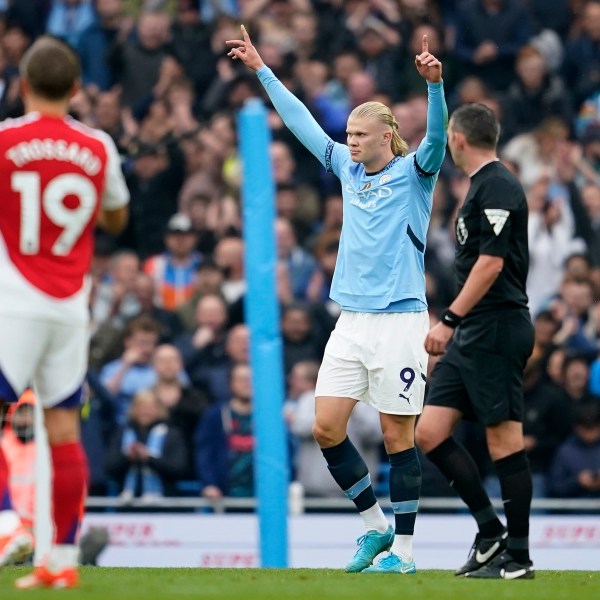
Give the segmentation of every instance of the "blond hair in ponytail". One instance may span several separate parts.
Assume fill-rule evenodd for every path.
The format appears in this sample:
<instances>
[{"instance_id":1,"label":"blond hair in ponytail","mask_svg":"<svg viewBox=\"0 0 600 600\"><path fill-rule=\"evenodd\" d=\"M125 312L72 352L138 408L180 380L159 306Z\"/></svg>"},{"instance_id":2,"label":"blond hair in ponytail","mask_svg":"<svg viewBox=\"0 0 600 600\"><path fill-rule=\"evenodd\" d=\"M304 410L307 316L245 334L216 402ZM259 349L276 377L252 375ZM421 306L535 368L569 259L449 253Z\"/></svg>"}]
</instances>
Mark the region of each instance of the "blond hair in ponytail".
<instances>
[{"instance_id":1,"label":"blond hair in ponytail","mask_svg":"<svg viewBox=\"0 0 600 600\"><path fill-rule=\"evenodd\" d=\"M371 101L362 104L353 109L348 118L373 117L382 123L390 127L392 131L391 146L391 150L395 156L405 156L408 152L408 144L400 135L397 122L390 109L382 103Z\"/></svg>"}]
</instances>

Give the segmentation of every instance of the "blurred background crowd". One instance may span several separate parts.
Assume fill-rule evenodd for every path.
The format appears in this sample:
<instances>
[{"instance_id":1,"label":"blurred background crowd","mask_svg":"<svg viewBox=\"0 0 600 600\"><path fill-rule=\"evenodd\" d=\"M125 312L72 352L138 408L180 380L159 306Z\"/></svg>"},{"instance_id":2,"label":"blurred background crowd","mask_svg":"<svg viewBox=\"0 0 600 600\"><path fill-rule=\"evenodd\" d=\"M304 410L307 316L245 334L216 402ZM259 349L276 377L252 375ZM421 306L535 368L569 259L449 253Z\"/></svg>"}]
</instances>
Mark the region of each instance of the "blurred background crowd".
<instances>
[{"instance_id":1,"label":"blurred background crowd","mask_svg":"<svg viewBox=\"0 0 600 600\"><path fill-rule=\"evenodd\" d=\"M118 145L131 196L131 218L127 230L116 239L98 232L93 268L92 327L88 401L82 412L83 437L91 464L91 494L152 499L165 495L252 496L252 386L248 358L249 332L244 320L245 279L236 112L249 97L265 96L254 74L226 57L225 40L239 38L239 23L244 22L265 62L306 105L333 140L344 142L347 116L354 106L374 98L391 106L403 137L414 151L426 131L427 89L413 65L426 33L430 51L441 60L449 110L469 101L491 106L502 124L500 155L524 184L529 204L530 271L528 289L537 342L526 371L524 432L538 496L600 497L600 0L0 0L0 119L22 115L18 63L30 42L45 32L71 43L81 58L84 84L71 103L73 116L108 133ZM310 496L340 495L311 436L316 375L325 344L340 309L328 297L342 222L342 200L337 178L327 175L271 110L271 160L276 189L277 290L280 302L286 393L284 417L288 427L292 474ZM447 157L436 187L426 255L428 300L432 320L453 299L454 218L470 184ZM352 420L350 435L379 479L378 492L388 495L377 412L361 405ZM468 424L458 433L475 456L492 492L496 483L479 428ZM423 456L424 495L454 495ZM32 441L25 426L30 410L17 408L16 443Z\"/></svg>"}]
</instances>

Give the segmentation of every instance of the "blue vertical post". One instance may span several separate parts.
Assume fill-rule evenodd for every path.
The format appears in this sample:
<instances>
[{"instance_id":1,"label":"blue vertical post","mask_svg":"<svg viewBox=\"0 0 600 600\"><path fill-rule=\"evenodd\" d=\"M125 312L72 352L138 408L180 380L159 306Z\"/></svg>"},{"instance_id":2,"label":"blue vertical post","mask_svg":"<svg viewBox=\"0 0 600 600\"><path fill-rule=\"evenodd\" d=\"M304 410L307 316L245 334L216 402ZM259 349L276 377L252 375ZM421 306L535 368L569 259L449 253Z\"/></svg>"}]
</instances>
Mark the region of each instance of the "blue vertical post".
<instances>
[{"instance_id":1,"label":"blue vertical post","mask_svg":"<svg viewBox=\"0 0 600 600\"><path fill-rule=\"evenodd\" d=\"M250 359L253 378L254 426L256 445L254 453L255 485L258 503L261 567L287 567L287 505L288 463L286 437L283 419L284 386L283 382L282 346L279 330L279 308L276 291L276 250L274 229L275 207L275 190L269 154L270 134L267 123L267 110L260 99L252 99L246 102L239 115L239 135L242 165L242 210L245 247L245 274L248 287L245 300L246 321L250 330Z\"/></svg>"}]
</instances>

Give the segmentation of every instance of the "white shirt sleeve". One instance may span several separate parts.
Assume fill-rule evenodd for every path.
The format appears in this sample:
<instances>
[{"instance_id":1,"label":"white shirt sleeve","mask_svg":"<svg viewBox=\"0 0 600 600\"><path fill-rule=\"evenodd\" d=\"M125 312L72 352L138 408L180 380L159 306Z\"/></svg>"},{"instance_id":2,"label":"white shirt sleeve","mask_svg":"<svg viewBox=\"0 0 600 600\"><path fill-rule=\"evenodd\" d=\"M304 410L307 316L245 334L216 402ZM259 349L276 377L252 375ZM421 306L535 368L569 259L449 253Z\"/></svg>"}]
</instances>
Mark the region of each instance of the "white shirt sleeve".
<instances>
[{"instance_id":1,"label":"white shirt sleeve","mask_svg":"<svg viewBox=\"0 0 600 600\"><path fill-rule=\"evenodd\" d=\"M128 205L130 197L129 192L121 168L121 161L116 147L113 140L108 134L104 134L102 137L107 153L107 163L105 173L105 184L103 196L101 202L102 209L112 211Z\"/></svg>"}]
</instances>

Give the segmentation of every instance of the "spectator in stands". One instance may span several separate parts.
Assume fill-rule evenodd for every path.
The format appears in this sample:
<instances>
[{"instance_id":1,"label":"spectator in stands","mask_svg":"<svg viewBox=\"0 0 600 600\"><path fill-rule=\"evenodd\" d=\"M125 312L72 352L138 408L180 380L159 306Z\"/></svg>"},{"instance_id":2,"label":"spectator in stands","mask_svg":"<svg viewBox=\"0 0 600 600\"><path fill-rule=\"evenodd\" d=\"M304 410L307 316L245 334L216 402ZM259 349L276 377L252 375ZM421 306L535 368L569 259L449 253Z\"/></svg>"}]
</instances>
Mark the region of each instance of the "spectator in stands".
<instances>
[{"instance_id":1,"label":"spectator in stands","mask_svg":"<svg viewBox=\"0 0 600 600\"><path fill-rule=\"evenodd\" d=\"M93 86L99 90L108 91L114 85L114 75L107 60L109 51L113 44L125 41L133 25L133 21L125 16L123 9L123 0L95 0L94 5L96 17L81 34L77 46L77 50L81 60L82 68L82 81L85 86Z\"/></svg>"},{"instance_id":2,"label":"spectator in stands","mask_svg":"<svg viewBox=\"0 0 600 600\"><path fill-rule=\"evenodd\" d=\"M249 361L249 330L247 325L239 323L235 325L227 332L225 341L224 354L211 362L210 367L204 370L203 378L196 386L204 386L208 397L208 401L213 404L226 402L229 398L230 392L229 382L231 377L231 371L234 366L241 363L247 364Z\"/></svg>"},{"instance_id":3,"label":"spectator in stands","mask_svg":"<svg viewBox=\"0 0 600 600\"><path fill-rule=\"evenodd\" d=\"M590 366L588 359L582 355L565 353L562 367L562 387L570 400L572 409L578 404L588 401L591 397L589 390Z\"/></svg>"},{"instance_id":4,"label":"spectator in stands","mask_svg":"<svg viewBox=\"0 0 600 600\"><path fill-rule=\"evenodd\" d=\"M17 2L5 2L6 12L6 17L8 22L18 24L23 30L27 36L33 39L45 33L50 4L49 0L42 1L38 0L20 0Z\"/></svg>"},{"instance_id":5,"label":"spectator in stands","mask_svg":"<svg viewBox=\"0 0 600 600\"><path fill-rule=\"evenodd\" d=\"M194 290L189 300L180 306L177 310L177 314L183 324L185 330L190 331L196 329L196 316L195 318L196 307L201 297L210 294L214 294L221 295L221 287L224 281L223 271L211 260L204 260L199 266L195 276Z\"/></svg>"},{"instance_id":6,"label":"spectator in stands","mask_svg":"<svg viewBox=\"0 0 600 600\"><path fill-rule=\"evenodd\" d=\"M335 106L343 114L348 115L350 111L350 100L348 92L348 87L349 81L352 75L363 70L364 66L360 56L356 50L350 49L346 49L338 51L333 58L333 76L329 78L324 87L323 94L328 100L331 106ZM342 143L345 139L345 126L341 138L334 138Z\"/></svg>"},{"instance_id":7,"label":"spectator in stands","mask_svg":"<svg viewBox=\"0 0 600 600\"><path fill-rule=\"evenodd\" d=\"M139 311L139 302L135 296L134 289L136 278L139 272L140 262L135 252L128 250L124 250L114 254L110 261L107 281L101 282L95 292L92 307L92 316L93 324L97 327L109 320L116 320L122 325L127 319L136 315Z\"/></svg>"},{"instance_id":8,"label":"spectator in stands","mask_svg":"<svg viewBox=\"0 0 600 600\"><path fill-rule=\"evenodd\" d=\"M105 365L100 372L100 381L112 396L112 400L115 407L116 422L120 425L124 424L129 406L134 395L141 390L151 387L156 381L156 374L151 363L152 357L159 339L160 329L158 323L152 319L144 316L129 322L125 330L124 345L124 351L120 358Z\"/></svg>"},{"instance_id":9,"label":"spectator in stands","mask_svg":"<svg viewBox=\"0 0 600 600\"><path fill-rule=\"evenodd\" d=\"M562 67L566 83L572 92L576 107L595 91L600 83L600 2L596 0L587 0L583 6L581 22L581 30L575 39L566 42L565 55Z\"/></svg>"},{"instance_id":10,"label":"spectator in stands","mask_svg":"<svg viewBox=\"0 0 600 600\"><path fill-rule=\"evenodd\" d=\"M314 252L318 265L317 277L313 278L311 285L307 293L307 298L312 302L322 302L331 316L335 319L339 316L341 309L339 305L329 298L333 275L338 253L341 228L331 230L322 232L315 240L314 248Z\"/></svg>"},{"instance_id":11,"label":"spectator in stands","mask_svg":"<svg viewBox=\"0 0 600 600\"><path fill-rule=\"evenodd\" d=\"M311 286L316 275L317 265L314 257L298 245L295 233L289 220L282 217L278 217L275 222L275 229L277 248L277 255L279 263L284 268L289 279L290 286L293 299L298 300L305 300L307 297L307 293Z\"/></svg>"},{"instance_id":12,"label":"spectator in stands","mask_svg":"<svg viewBox=\"0 0 600 600\"><path fill-rule=\"evenodd\" d=\"M246 282L244 274L244 241L239 237L225 237L217 243L213 257L216 264L222 271L225 278L221 286L221 291L228 305L230 306L242 298L246 291Z\"/></svg>"},{"instance_id":13,"label":"spectator in stands","mask_svg":"<svg viewBox=\"0 0 600 600\"><path fill-rule=\"evenodd\" d=\"M208 397L204 391L191 386L183 368L183 361L179 350L171 344L162 344L157 347L154 353L152 363L157 379L152 389L163 407L168 411L167 423L180 431L186 448L187 458L186 479L192 479L194 475L192 450L194 435L197 425L208 405Z\"/></svg>"},{"instance_id":14,"label":"spectator in stands","mask_svg":"<svg viewBox=\"0 0 600 600\"><path fill-rule=\"evenodd\" d=\"M177 314L173 312L160 307L156 303L155 285L151 276L144 273L138 273L133 286L133 293L139 307L135 314L130 317L125 321L118 319L113 319L105 322L97 328L91 339L90 356L90 367L96 370L107 362L118 357L122 340L126 325L131 319L146 316L157 322L160 330L159 343L170 343L182 332L183 326Z\"/></svg>"},{"instance_id":15,"label":"spectator in stands","mask_svg":"<svg viewBox=\"0 0 600 600\"><path fill-rule=\"evenodd\" d=\"M221 295L216 294L207 294L199 299L195 311L196 325L194 330L182 334L174 341L181 353L185 369L193 385L199 387L208 387L207 382L210 378L210 372L225 360L225 344L228 319L227 306Z\"/></svg>"},{"instance_id":16,"label":"spectator in stands","mask_svg":"<svg viewBox=\"0 0 600 600\"><path fill-rule=\"evenodd\" d=\"M233 367L230 380L231 396L226 403L217 404L207 411L198 428L195 447L197 475L202 485L202 496L215 500L224 496L239 497L252 497L254 493L254 480L253 455L254 439L252 421L252 392L250 367L245 364L238 364Z\"/></svg>"},{"instance_id":17,"label":"spectator in stands","mask_svg":"<svg viewBox=\"0 0 600 600\"><path fill-rule=\"evenodd\" d=\"M293 367L289 375L289 390L285 416L290 432L294 438L293 445L296 449L294 464L296 476L295 480L301 483L307 496L320 497L344 497L340 489L333 480L324 461L320 460L321 451L312 434L312 428L315 418L315 387L319 365L318 361L299 361ZM377 481L380 465L380 453L383 440L378 412L368 405L359 403L353 412L348 425L348 435L365 460L373 481Z\"/></svg>"},{"instance_id":18,"label":"spectator in stands","mask_svg":"<svg viewBox=\"0 0 600 600\"><path fill-rule=\"evenodd\" d=\"M134 293L139 303L140 309L136 316L146 316L152 318L159 324L160 330L160 336L159 341L162 343L170 343L182 332L183 326L178 316L174 311L161 307L156 300L157 296L155 283L152 277L144 273L140 273L136 278L134 286Z\"/></svg>"},{"instance_id":19,"label":"spectator in stands","mask_svg":"<svg viewBox=\"0 0 600 600\"><path fill-rule=\"evenodd\" d=\"M534 318L534 327L535 331L534 346L530 360L537 360L547 362L549 356L554 347L554 338L560 327L560 322L550 310L542 310L537 313Z\"/></svg>"},{"instance_id":20,"label":"spectator in stands","mask_svg":"<svg viewBox=\"0 0 600 600\"><path fill-rule=\"evenodd\" d=\"M53 0L47 22L46 31L49 34L59 38L66 42L72 47L77 49L83 32L96 21L96 16L93 5L92 0Z\"/></svg>"},{"instance_id":21,"label":"spectator in stands","mask_svg":"<svg viewBox=\"0 0 600 600\"><path fill-rule=\"evenodd\" d=\"M317 217L319 208L318 195L316 191L313 187L311 178L312 168L305 170L303 162L299 162L291 148L296 148L297 142L292 145L286 141L281 141L277 139L270 144L269 152L272 163L273 175L274 181L276 185L292 185L296 187L296 194L298 199L298 203L306 215L307 211L311 211L313 221Z\"/></svg>"},{"instance_id":22,"label":"spectator in stands","mask_svg":"<svg viewBox=\"0 0 600 600\"><path fill-rule=\"evenodd\" d=\"M175 495L175 483L186 475L187 455L184 439L176 428L167 424L167 411L152 390L142 390L135 394L128 412L127 424L119 429L113 439L108 461L108 471L119 484L121 502L126 503L137 497L151 504L164 496Z\"/></svg>"},{"instance_id":23,"label":"spectator in stands","mask_svg":"<svg viewBox=\"0 0 600 600\"><path fill-rule=\"evenodd\" d=\"M508 161L516 166L519 174L519 178L526 190L542 178L547 177L553 179L556 171L557 154L562 144L566 141L569 131L569 127L563 120L556 117L549 117L541 122L539 126L530 132L516 136L509 141L502 150L501 158Z\"/></svg>"},{"instance_id":24,"label":"spectator in stands","mask_svg":"<svg viewBox=\"0 0 600 600\"><path fill-rule=\"evenodd\" d=\"M294 302L283 307L281 319L281 330L283 342L284 360L284 372L286 376L290 373L294 365L301 360L321 360L325 344L322 332L316 329L308 305L298 302Z\"/></svg>"},{"instance_id":25,"label":"spectator in stands","mask_svg":"<svg viewBox=\"0 0 600 600\"><path fill-rule=\"evenodd\" d=\"M455 56L462 63L465 74L480 77L491 89L505 90L513 76L513 65L516 54L527 42L532 33L531 19L525 7L515 0L478 0L465 4L457 10Z\"/></svg>"},{"instance_id":26,"label":"spectator in stands","mask_svg":"<svg viewBox=\"0 0 600 600\"><path fill-rule=\"evenodd\" d=\"M22 102L20 96L20 80L17 72L10 68L6 59L5 52L0 45L0 119L4 120L6 118L15 116L22 113Z\"/></svg>"},{"instance_id":27,"label":"spectator in stands","mask_svg":"<svg viewBox=\"0 0 600 600\"><path fill-rule=\"evenodd\" d=\"M136 28L136 35L124 39L118 38L111 50L108 59L116 81L123 88L122 102L125 107L134 107L138 103L151 94L153 88L158 81L162 63L168 54L167 44L171 33L169 17L161 9L146 11L141 15Z\"/></svg>"},{"instance_id":28,"label":"spectator in stands","mask_svg":"<svg viewBox=\"0 0 600 600\"><path fill-rule=\"evenodd\" d=\"M574 434L559 447L550 469L549 476L549 491L552 496L567 498L600 498L600 402L596 400L582 403L575 407L574 418Z\"/></svg>"},{"instance_id":29,"label":"spectator in stands","mask_svg":"<svg viewBox=\"0 0 600 600\"><path fill-rule=\"evenodd\" d=\"M400 44L401 40L397 30L389 26L382 20L375 17L367 17L356 32L357 48L360 53L364 66L364 70L373 76L376 90L385 94L393 101L399 99L400 93L398 82L401 78L397 74L397 64L400 53ZM435 51L430 48L431 53Z\"/></svg>"},{"instance_id":30,"label":"spectator in stands","mask_svg":"<svg viewBox=\"0 0 600 600\"><path fill-rule=\"evenodd\" d=\"M109 134L121 152L126 152L126 147L129 142L125 132L121 118L120 93L116 88L112 90L98 93L95 97L94 110L94 118L96 126Z\"/></svg>"},{"instance_id":31,"label":"spectator in stands","mask_svg":"<svg viewBox=\"0 0 600 600\"><path fill-rule=\"evenodd\" d=\"M600 184L585 184L581 189L581 199L586 211L588 217L589 229L587 233L586 240L587 248L589 253L591 264L596 268L600 267Z\"/></svg>"},{"instance_id":32,"label":"spectator in stands","mask_svg":"<svg viewBox=\"0 0 600 600\"><path fill-rule=\"evenodd\" d=\"M543 380L542 375L543 362L539 359L529 359L524 374L524 416L523 425L525 449L527 453L532 473L533 491L534 497L545 497L547 488L547 473L551 462L558 447L566 438L570 434L572 429L570 420L571 408L568 397L560 390Z\"/></svg>"},{"instance_id":33,"label":"spectator in stands","mask_svg":"<svg viewBox=\"0 0 600 600\"><path fill-rule=\"evenodd\" d=\"M200 5L207 4L198 0L177 0L177 6L175 18L172 27L172 42L173 51L180 61L184 71L193 84L195 92L199 95L204 93L216 73L216 56L212 54L210 44L211 26L202 20L200 10Z\"/></svg>"},{"instance_id":34,"label":"spectator in stands","mask_svg":"<svg viewBox=\"0 0 600 600\"><path fill-rule=\"evenodd\" d=\"M572 108L570 99L562 79L558 74L548 72L547 64L543 54L533 46L529 45L520 49L517 55L515 69L517 77L510 85L507 91L505 102L505 112L511 115L512 135L528 132L535 128L547 117L556 116L568 123L572 117Z\"/></svg>"},{"instance_id":35,"label":"spectator in stands","mask_svg":"<svg viewBox=\"0 0 600 600\"><path fill-rule=\"evenodd\" d=\"M120 238L121 244L136 248L139 254L143 259L163 251L164 247L163 242L164 224L177 210L177 198L184 179L183 161L181 152L175 140L168 139L158 143L154 142L150 143L140 140L133 142L129 149L132 160L131 167L127 174L127 182L131 195L131 219L127 230Z\"/></svg>"},{"instance_id":36,"label":"spectator in stands","mask_svg":"<svg viewBox=\"0 0 600 600\"><path fill-rule=\"evenodd\" d=\"M559 187L552 184L548 177L542 177L531 186L527 194L529 210L528 233L529 242L530 264L527 282L527 288L530 309L533 315L546 306L550 297L554 294L562 282L565 260L575 251L584 249L584 243L573 239L574 225L568 199Z\"/></svg>"},{"instance_id":37,"label":"spectator in stands","mask_svg":"<svg viewBox=\"0 0 600 600\"><path fill-rule=\"evenodd\" d=\"M593 316L592 309L594 305L593 287L590 279L570 277L565 279L560 288L560 296L551 301L550 308L556 318L561 319L561 327L554 337L555 342L562 345L573 353L578 353L592 358L596 354L595 331L593 327L587 327L593 323Z\"/></svg>"},{"instance_id":38,"label":"spectator in stands","mask_svg":"<svg viewBox=\"0 0 600 600\"><path fill-rule=\"evenodd\" d=\"M201 261L201 256L195 249L197 242L197 236L190 219L185 213L177 213L170 218L167 224L164 239L166 251L162 254L151 257L145 261L143 268L145 272L151 276L155 284L157 295L157 305L168 310L174 310L191 297L196 271Z\"/></svg>"}]
</instances>

